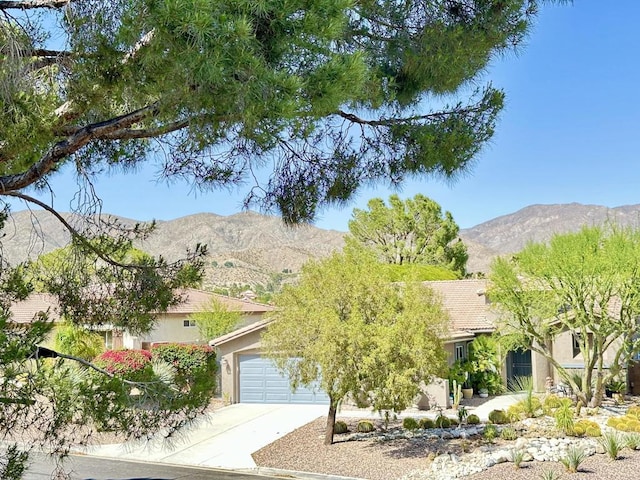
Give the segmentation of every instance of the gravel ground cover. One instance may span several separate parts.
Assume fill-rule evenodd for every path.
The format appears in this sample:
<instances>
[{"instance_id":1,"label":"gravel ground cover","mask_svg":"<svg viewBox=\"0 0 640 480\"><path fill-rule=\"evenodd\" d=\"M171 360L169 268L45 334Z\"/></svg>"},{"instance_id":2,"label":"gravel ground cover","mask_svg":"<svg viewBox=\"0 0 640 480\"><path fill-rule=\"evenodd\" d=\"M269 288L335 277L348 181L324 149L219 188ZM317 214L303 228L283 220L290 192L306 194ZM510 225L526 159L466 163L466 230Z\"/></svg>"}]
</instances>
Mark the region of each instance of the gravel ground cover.
<instances>
[{"instance_id":1,"label":"gravel ground cover","mask_svg":"<svg viewBox=\"0 0 640 480\"><path fill-rule=\"evenodd\" d=\"M429 471L432 459L442 454L462 455L486 443L481 438L453 439L406 438L383 442L372 440L349 441L350 435L336 435L334 445L323 446L325 418L319 418L252 454L256 464L261 467L335 475L373 480L390 480L403 478L419 480L429 478L426 474L418 473ZM519 470L511 463L501 463L477 474L465 477L470 480L486 479L499 480L542 479L545 472L551 470L557 473L557 478L574 480L619 479L636 479L640 477L640 452L624 449L619 459L611 462L606 455L596 454L585 459L581 465L578 473L568 474L560 462L525 462ZM342 419L348 422L351 431L355 431L358 419ZM393 422L389 428L399 428L399 422ZM499 439L497 446L510 444Z\"/></svg>"}]
</instances>

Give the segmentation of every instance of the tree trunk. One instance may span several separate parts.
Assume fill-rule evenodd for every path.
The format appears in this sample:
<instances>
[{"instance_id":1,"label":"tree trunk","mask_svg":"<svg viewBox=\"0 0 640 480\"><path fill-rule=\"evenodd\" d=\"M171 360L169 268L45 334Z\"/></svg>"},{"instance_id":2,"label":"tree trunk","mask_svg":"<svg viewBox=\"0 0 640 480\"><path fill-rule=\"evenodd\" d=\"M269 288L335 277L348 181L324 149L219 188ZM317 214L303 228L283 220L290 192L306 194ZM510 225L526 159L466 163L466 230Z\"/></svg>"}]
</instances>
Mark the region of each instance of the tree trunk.
<instances>
[{"instance_id":1,"label":"tree trunk","mask_svg":"<svg viewBox=\"0 0 640 480\"><path fill-rule=\"evenodd\" d=\"M331 445L333 442L334 430L336 418L337 410L337 404L330 396L330 403L326 427L324 443L326 445Z\"/></svg>"}]
</instances>

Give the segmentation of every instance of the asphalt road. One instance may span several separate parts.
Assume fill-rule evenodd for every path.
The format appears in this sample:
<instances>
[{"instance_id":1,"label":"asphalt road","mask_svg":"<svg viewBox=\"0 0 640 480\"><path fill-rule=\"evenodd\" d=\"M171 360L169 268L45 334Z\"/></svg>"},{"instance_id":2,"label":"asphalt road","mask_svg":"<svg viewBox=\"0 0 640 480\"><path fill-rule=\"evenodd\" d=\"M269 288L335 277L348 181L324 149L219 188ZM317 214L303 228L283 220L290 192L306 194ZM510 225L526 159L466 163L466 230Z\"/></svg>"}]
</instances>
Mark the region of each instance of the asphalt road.
<instances>
[{"instance_id":1,"label":"asphalt road","mask_svg":"<svg viewBox=\"0 0 640 480\"><path fill-rule=\"evenodd\" d=\"M86 456L72 456L64 463L65 471L70 472L72 480L209 480L283 480L280 478L221 470L138 462L104 459ZM28 472L24 475L24 480L50 480L54 466L52 461L45 455L33 454Z\"/></svg>"}]
</instances>

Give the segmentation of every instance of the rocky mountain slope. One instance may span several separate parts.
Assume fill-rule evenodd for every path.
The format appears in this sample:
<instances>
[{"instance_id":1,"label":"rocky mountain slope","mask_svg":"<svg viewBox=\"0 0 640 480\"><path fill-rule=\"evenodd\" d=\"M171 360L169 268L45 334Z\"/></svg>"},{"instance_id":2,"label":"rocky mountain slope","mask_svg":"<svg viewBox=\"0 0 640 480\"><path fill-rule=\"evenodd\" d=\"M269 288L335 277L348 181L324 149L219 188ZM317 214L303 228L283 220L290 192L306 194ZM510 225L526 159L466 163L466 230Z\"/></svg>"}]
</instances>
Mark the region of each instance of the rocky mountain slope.
<instances>
[{"instance_id":1,"label":"rocky mountain slope","mask_svg":"<svg viewBox=\"0 0 640 480\"><path fill-rule=\"evenodd\" d=\"M571 203L572 204L531 205L509 215L501 216L468 229L461 230L460 236L467 245L470 255L467 269L471 272L488 271L491 260L496 256L520 251L529 242L546 242L556 233L574 232L585 226L601 225L610 222L625 226L640 228L640 205L632 205L610 208L602 206Z\"/></svg>"},{"instance_id":2,"label":"rocky mountain slope","mask_svg":"<svg viewBox=\"0 0 640 480\"><path fill-rule=\"evenodd\" d=\"M236 284L265 284L272 280L273 274L298 272L304 262L311 258L320 258L343 246L343 232L322 229L312 226L287 227L276 217L249 212L245 212L225 217L209 213L196 214L169 221L158 221L155 232L147 239L135 245L153 255L162 255L169 260L183 257L187 249L193 249L198 243L207 245L209 254L205 274L205 286ZM13 214L5 227L2 242L2 255L12 263L43 254L67 244L70 237L59 221L44 211L21 211ZM136 220L117 218L122 224L134 225ZM65 219L73 224L73 215L64 214Z\"/></svg>"},{"instance_id":3,"label":"rocky mountain slope","mask_svg":"<svg viewBox=\"0 0 640 480\"><path fill-rule=\"evenodd\" d=\"M254 212L245 212L225 217L209 213L201 213L158 223L155 233L137 246L153 255L163 255L169 259L180 258L188 248L192 248L198 243L207 244L209 252L205 276L205 286L218 286L235 284L266 285L277 275L296 273L307 259L323 257L344 246L343 232L321 229L313 226L285 227L278 217L262 215ZM640 228L640 205L611 208L573 203L556 205L533 205L508 215L502 216L461 231L461 237L467 245L469 252L468 272L486 272L492 259L497 255L517 252L530 241L538 242L548 240L555 233L579 230L584 225L602 224L608 221ZM2 255L13 263L62 247L68 243L69 235L56 218L42 211L21 211L13 214L4 229L2 241ZM122 223L133 224L135 220L119 218ZM65 213L65 218L73 223L74 217Z\"/></svg>"}]
</instances>

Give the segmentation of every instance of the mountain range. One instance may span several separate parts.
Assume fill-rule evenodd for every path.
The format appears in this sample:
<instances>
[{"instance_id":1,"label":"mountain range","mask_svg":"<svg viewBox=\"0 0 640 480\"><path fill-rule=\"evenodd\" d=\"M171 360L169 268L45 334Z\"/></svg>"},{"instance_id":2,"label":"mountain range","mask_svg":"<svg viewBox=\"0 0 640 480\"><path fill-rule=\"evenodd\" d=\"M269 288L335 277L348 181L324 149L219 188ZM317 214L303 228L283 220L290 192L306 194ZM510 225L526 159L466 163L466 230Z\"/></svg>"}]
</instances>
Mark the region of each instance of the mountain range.
<instances>
[{"instance_id":1,"label":"mountain range","mask_svg":"<svg viewBox=\"0 0 640 480\"><path fill-rule=\"evenodd\" d=\"M296 274L307 259L324 257L344 246L344 232L321 229L310 225L286 227L279 218L248 211L229 216L222 216L210 213L201 213L167 221L158 221L156 231L147 239L135 245L153 255L162 255L169 259L181 258L188 248L192 248L198 243L207 245L209 253L205 270L204 287L222 286L232 284L247 285L266 284L273 280L274 275ZM640 227L640 204L611 208L595 205L572 204L532 205L517 211L460 231L460 236L467 246L469 253L468 272L486 272L494 256L517 252L529 242L543 242L549 240L553 234L576 231L585 225L601 225L608 221L627 226ZM26 211L14 212L5 226L2 239L2 255L12 264L64 246L69 242L69 234L58 221L45 211ZM135 224L135 220L117 217L122 224ZM70 222L74 221L72 214L62 214Z\"/></svg>"}]
</instances>

